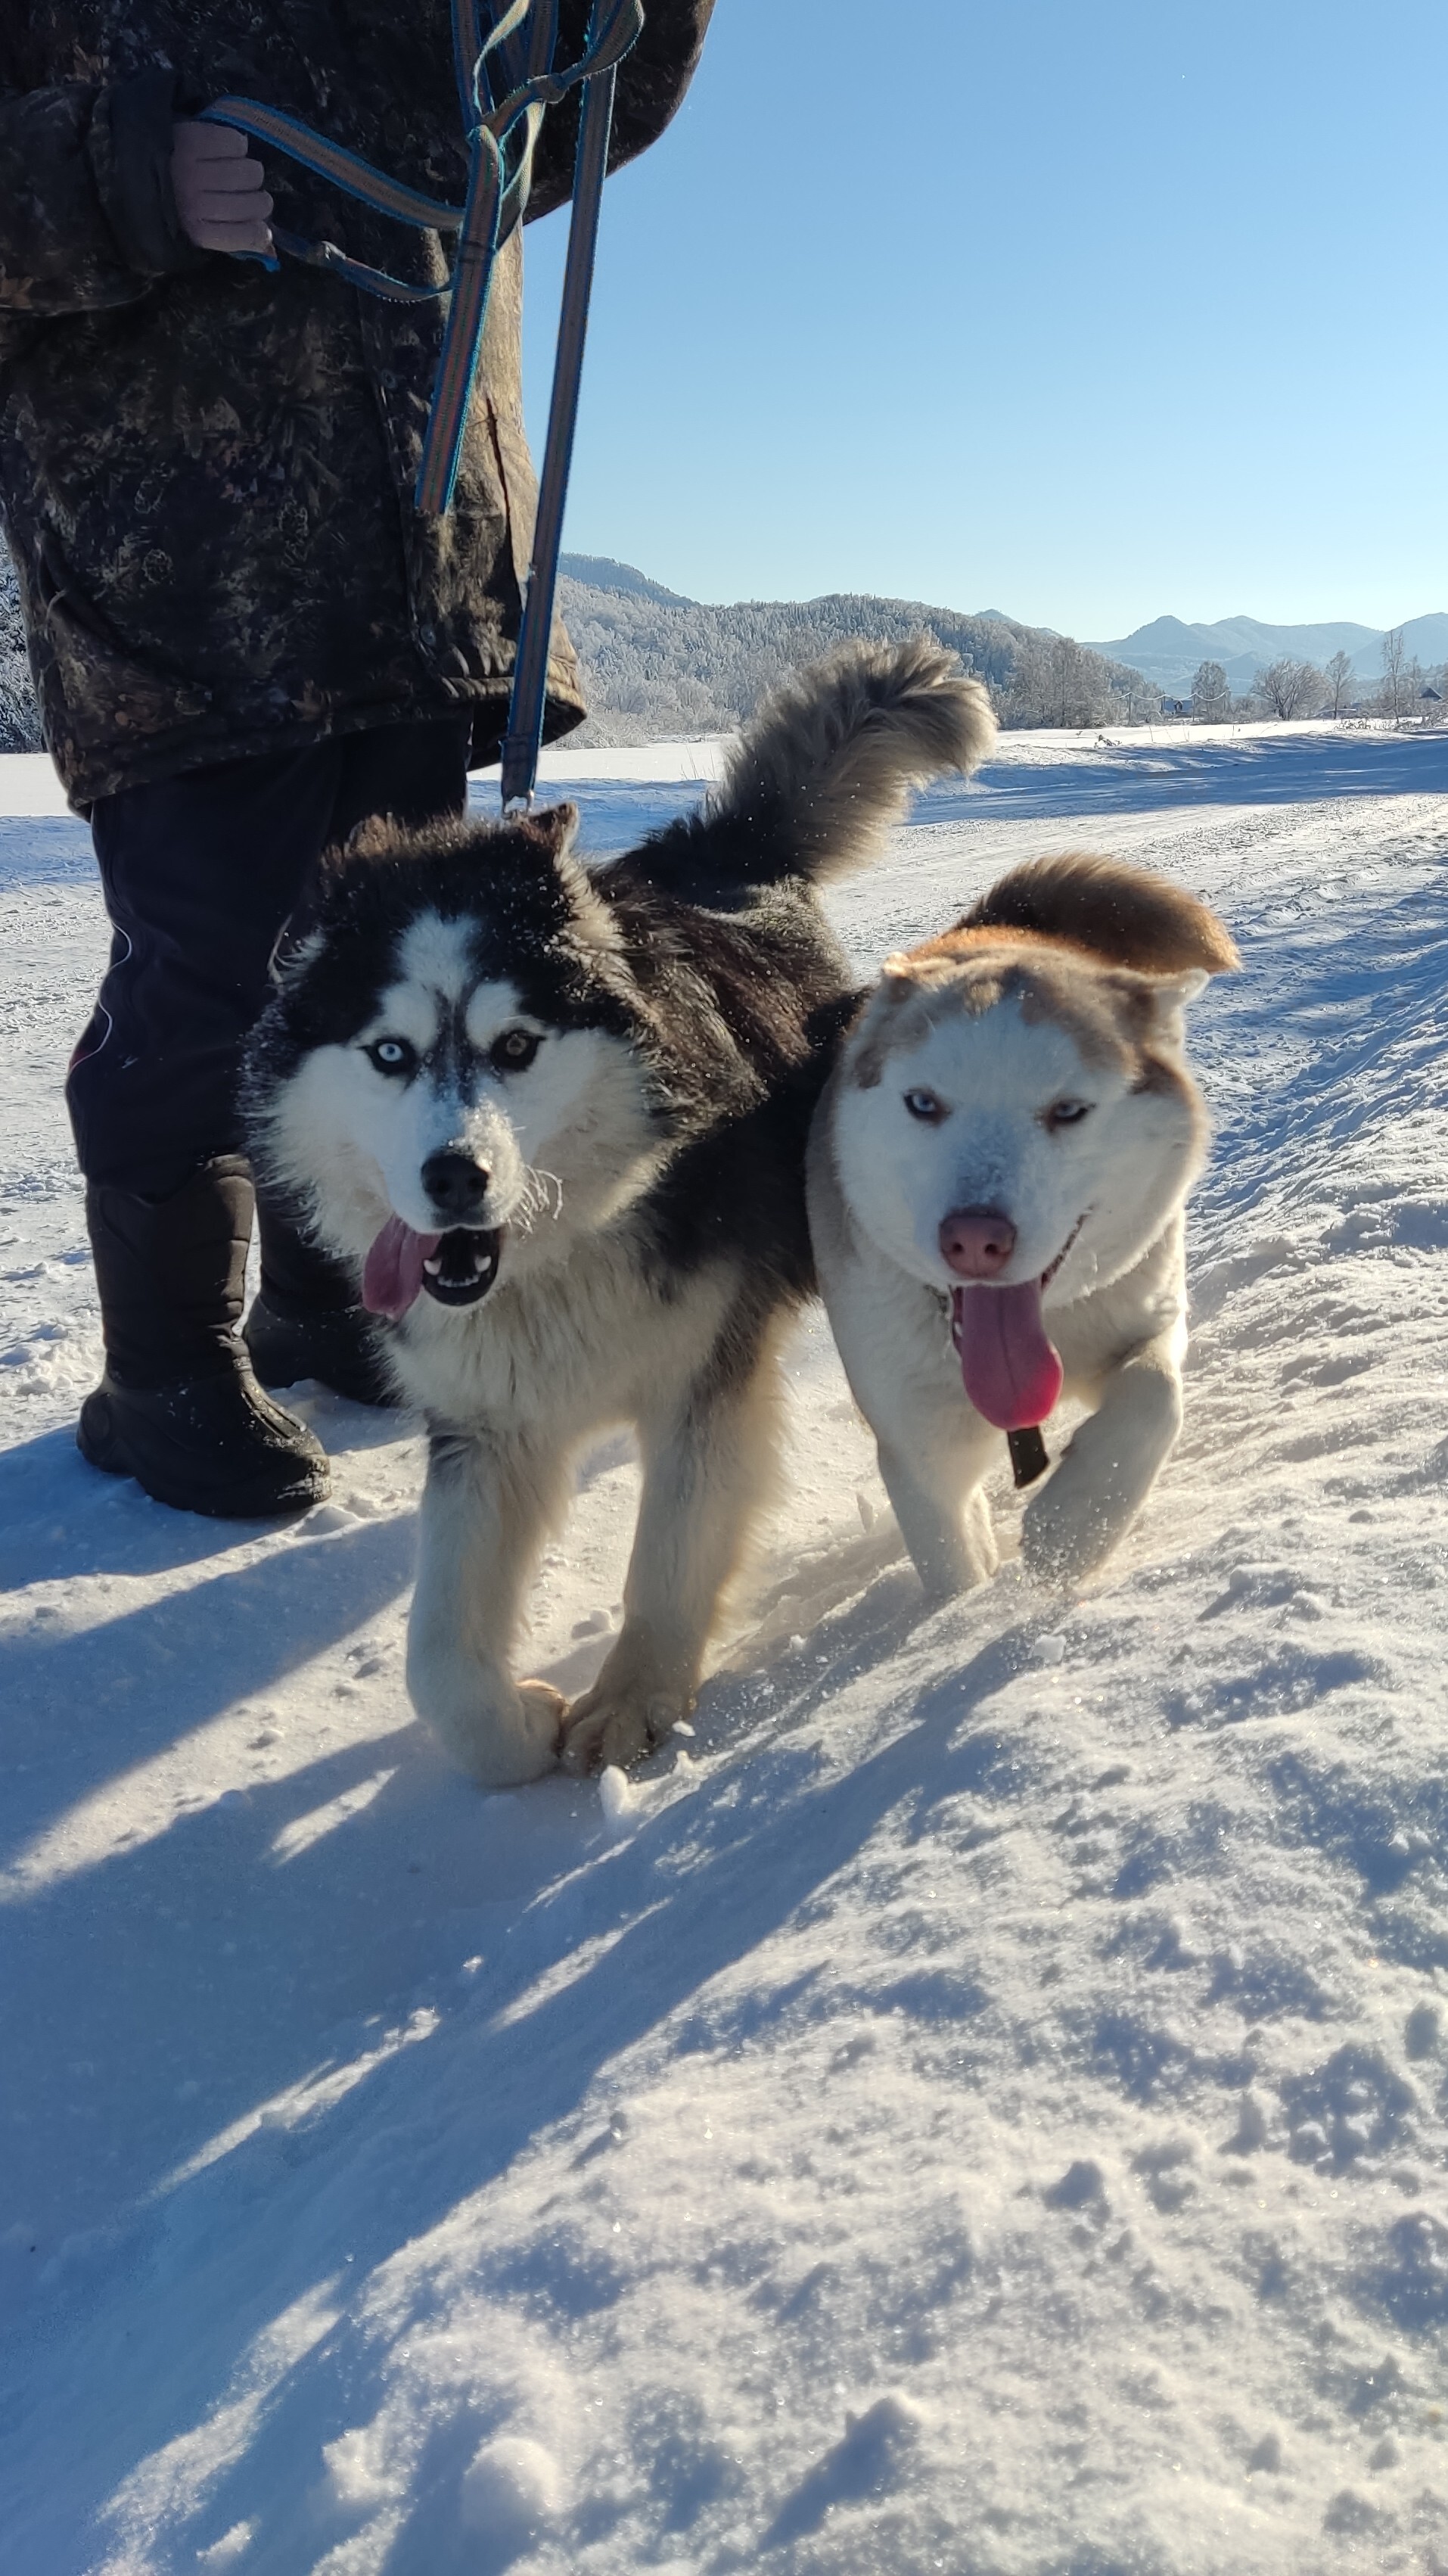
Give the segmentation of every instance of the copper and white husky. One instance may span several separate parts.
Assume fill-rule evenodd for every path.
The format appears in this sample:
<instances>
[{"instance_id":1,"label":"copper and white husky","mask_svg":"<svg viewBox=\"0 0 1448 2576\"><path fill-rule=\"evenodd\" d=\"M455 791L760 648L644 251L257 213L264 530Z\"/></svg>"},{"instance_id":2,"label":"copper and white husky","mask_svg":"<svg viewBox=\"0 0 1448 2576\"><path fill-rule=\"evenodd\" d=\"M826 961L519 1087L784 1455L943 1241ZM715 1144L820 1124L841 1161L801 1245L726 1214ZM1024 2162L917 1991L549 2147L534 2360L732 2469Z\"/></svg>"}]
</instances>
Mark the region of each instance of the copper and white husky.
<instances>
[{"instance_id":1,"label":"copper and white husky","mask_svg":"<svg viewBox=\"0 0 1448 2576\"><path fill-rule=\"evenodd\" d=\"M1043 1423L1063 1393L1092 1408L1024 1514L1022 1554L1034 1574L1073 1581L1104 1560L1142 1506L1179 1430L1186 1344L1183 1204L1206 1156L1207 1120L1184 1060L1184 1008L1209 978L1238 964L1228 932L1202 904L1165 881L1111 860L1067 856L1014 869L947 934L890 960L852 1029L816 1114L808 1153L811 1231L822 1291L852 1389L877 1438L881 1470L903 1535L929 1593L940 1596L984 1581L998 1562L982 1481L998 1457L1000 1433Z\"/></svg>"}]
</instances>

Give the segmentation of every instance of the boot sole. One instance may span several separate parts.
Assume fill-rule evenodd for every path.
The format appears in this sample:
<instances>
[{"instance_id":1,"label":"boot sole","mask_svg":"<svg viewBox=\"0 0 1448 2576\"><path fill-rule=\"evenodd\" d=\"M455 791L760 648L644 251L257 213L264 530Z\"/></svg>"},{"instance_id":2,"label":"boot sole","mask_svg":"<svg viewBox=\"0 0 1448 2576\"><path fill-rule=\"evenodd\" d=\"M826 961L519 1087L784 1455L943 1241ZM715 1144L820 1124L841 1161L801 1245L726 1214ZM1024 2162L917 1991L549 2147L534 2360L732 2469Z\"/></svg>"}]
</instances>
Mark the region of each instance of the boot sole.
<instances>
[{"instance_id":1,"label":"boot sole","mask_svg":"<svg viewBox=\"0 0 1448 2576\"><path fill-rule=\"evenodd\" d=\"M327 1498L330 1491L330 1475L304 1477L290 1488L265 1490L243 1488L209 1498L170 1482L164 1475L142 1474L113 1432L101 1434L87 1418L92 1402L87 1398L76 1427L76 1446L87 1463L107 1474L136 1481L145 1493L168 1508L226 1520L296 1517Z\"/></svg>"}]
</instances>

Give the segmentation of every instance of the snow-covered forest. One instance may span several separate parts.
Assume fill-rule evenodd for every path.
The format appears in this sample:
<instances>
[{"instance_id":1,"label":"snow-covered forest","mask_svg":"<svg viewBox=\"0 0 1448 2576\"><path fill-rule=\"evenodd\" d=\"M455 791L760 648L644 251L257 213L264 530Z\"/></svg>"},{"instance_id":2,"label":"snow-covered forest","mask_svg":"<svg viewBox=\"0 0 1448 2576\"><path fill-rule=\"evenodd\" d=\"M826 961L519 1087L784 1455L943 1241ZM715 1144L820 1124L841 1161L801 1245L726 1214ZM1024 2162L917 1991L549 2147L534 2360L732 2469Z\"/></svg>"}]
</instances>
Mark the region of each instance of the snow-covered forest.
<instances>
[{"instance_id":1,"label":"snow-covered forest","mask_svg":"<svg viewBox=\"0 0 1448 2576\"><path fill-rule=\"evenodd\" d=\"M748 602L722 607L678 600L651 584L641 591L566 576L560 586L560 607L581 659L591 710L588 727L574 739L588 745L641 743L675 733L715 733L735 727L784 674L853 636L904 639L923 631L934 635L985 681L1004 723L1017 725L1083 725L1133 721L1160 711L1161 691L1138 674L1064 638L1050 636L1001 615L970 615L922 602L841 593L805 602Z\"/></svg>"}]
</instances>

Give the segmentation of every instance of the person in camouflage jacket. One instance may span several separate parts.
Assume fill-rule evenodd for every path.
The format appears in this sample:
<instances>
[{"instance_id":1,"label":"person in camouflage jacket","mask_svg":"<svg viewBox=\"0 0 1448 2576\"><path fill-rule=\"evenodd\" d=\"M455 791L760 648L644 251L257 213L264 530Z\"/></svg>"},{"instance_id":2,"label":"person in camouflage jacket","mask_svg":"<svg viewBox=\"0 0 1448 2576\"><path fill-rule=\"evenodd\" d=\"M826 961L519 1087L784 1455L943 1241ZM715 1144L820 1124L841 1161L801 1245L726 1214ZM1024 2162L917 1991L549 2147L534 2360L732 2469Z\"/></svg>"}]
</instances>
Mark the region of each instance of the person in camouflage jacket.
<instances>
[{"instance_id":1,"label":"person in camouflage jacket","mask_svg":"<svg viewBox=\"0 0 1448 2576\"><path fill-rule=\"evenodd\" d=\"M240 93L289 111L416 189L460 203L467 175L446 0L13 0L0 21L0 511L15 562L47 743L73 805L90 815L116 938L111 969L68 1083L106 1325L108 1375L81 1415L82 1450L166 1499L213 1511L293 1508L325 1489L325 1463L306 1433L259 1392L236 1332L251 1205L233 1097L240 1044L265 999L272 952L325 843L375 810L421 819L462 806L468 770L498 756L537 499L520 409L521 235L500 253L454 502L445 518L423 518L411 503L446 305L398 306L284 259L278 272L201 244L179 209L172 154L201 106ZM302 1246L283 1211L263 1213L263 1300L246 1329L269 1384L310 1373L373 1394L377 1375L343 1286ZM392 223L275 155L262 155L277 223L420 285L448 275L439 237ZM645 30L619 70L612 166L656 138L685 94L713 0L648 0ZM546 213L570 193L577 97L545 119L529 213ZM547 738L584 715L572 647L555 626L548 667ZM588 0L561 0L558 61L582 51Z\"/></svg>"}]
</instances>

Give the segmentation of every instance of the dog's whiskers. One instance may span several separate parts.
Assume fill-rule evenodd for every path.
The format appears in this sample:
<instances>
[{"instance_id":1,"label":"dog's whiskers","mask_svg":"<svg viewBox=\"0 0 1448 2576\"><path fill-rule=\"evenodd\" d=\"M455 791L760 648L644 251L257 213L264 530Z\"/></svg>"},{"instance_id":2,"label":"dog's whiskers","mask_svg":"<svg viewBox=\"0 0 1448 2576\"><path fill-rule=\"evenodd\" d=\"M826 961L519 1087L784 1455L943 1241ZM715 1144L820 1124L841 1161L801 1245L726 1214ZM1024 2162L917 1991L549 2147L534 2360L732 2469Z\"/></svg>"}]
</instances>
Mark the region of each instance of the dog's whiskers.
<instances>
[{"instance_id":1,"label":"dog's whiskers","mask_svg":"<svg viewBox=\"0 0 1448 2576\"><path fill-rule=\"evenodd\" d=\"M522 1197L510 1221L518 1231L531 1231L536 1219L549 1216L556 1221L561 1215L563 1196L563 1184L557 1175L531 1167L524 1167Z\"/></svg>"}]
</instances>

